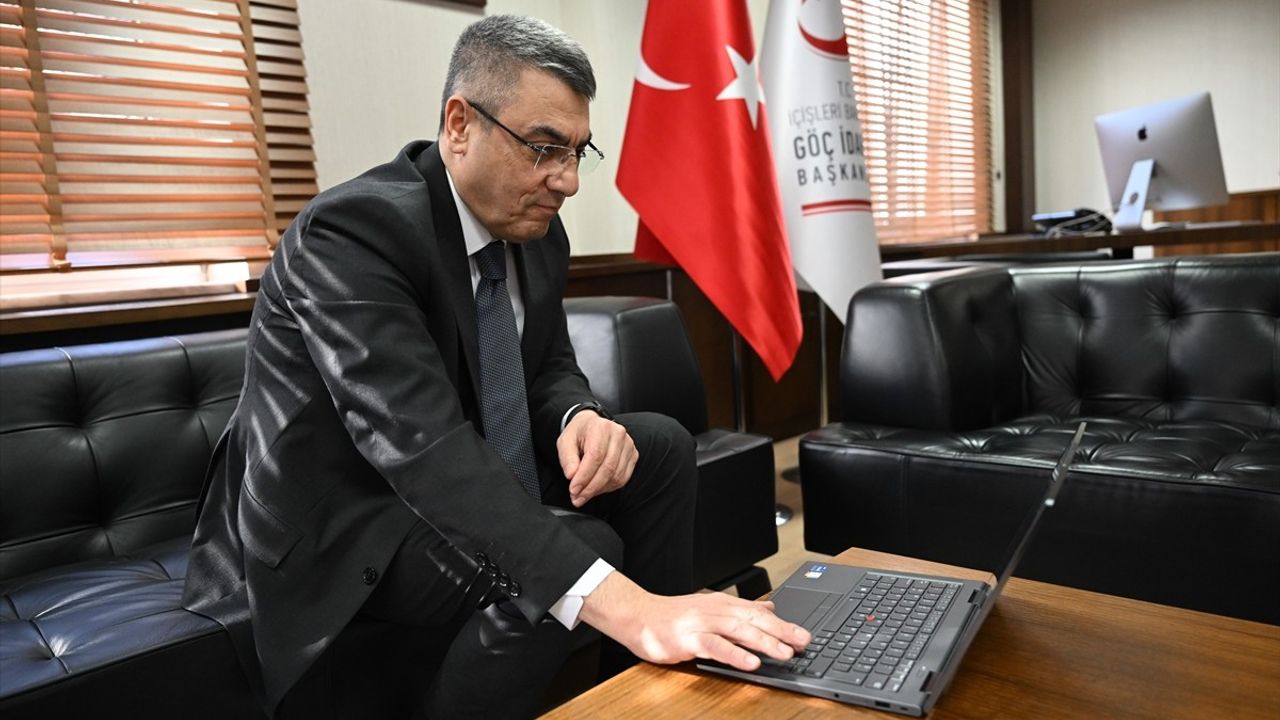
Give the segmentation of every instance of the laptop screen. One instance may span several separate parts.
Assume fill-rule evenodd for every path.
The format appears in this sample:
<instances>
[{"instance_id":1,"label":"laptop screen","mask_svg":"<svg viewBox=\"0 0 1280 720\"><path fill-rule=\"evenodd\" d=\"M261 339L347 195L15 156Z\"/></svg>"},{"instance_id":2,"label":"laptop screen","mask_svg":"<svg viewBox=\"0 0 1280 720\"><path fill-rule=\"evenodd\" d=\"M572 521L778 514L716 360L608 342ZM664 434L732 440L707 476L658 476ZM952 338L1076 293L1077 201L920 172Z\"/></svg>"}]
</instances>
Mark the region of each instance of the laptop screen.
<instances>
[{"instance_id":1,"label":"laptop screen","mask_svg":"<svg viewBox=\"0 0 1280 720\"><path fill-rule=\"evenodd\" d=\"M1082 440L1087 423L1081 422L1067 448L1060 457L1053 470L1043 498L1028 514L1026 519L1011 543L1011 548L1002 566L996 589L987 602L987 608L1000 593L1018 565L1034 534L1034 530L1045 510L1053 506Z\"/></svg>"}]
</instances>

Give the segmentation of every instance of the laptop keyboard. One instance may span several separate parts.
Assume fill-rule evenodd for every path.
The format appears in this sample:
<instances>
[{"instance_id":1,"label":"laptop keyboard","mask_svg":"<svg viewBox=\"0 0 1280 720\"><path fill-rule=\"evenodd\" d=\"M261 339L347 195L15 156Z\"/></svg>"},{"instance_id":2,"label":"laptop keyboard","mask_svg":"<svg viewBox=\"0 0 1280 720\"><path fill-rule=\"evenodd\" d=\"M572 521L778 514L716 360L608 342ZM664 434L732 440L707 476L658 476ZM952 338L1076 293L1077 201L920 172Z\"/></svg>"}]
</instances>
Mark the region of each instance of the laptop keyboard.
<instances>
[{"instance_id":1,"label":"laptop keyboard","mask_svg":"<svg viewBox=\"0 0 1280 720\"><path fill-rule=\"evenodd\" d=\"M813 636L812 644L789 661L782 662L766 659L767 663L787 672L810 677L835 679L870 688L897 692L929 641L960 588L959 583L868 573L854 590L835 610L809 629Z\"/></svg>"}]
</instances>

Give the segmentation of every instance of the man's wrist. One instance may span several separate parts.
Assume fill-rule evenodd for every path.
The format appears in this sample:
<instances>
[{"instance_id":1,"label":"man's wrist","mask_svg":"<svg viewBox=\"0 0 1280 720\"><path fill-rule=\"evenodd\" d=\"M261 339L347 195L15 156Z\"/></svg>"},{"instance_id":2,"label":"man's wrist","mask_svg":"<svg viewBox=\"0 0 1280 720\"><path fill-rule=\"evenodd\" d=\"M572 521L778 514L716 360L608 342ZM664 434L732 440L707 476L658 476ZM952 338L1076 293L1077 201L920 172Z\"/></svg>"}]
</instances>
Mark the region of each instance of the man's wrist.
<instances>
[{"instance_id":1,"label":"man's wrist","mask_svg":"<svg viewBox=\"0 0 1280 720\"><path fill-rule=\"evenodd\" d=\"M574 629L578 623L580 612L585 600L615 569L603 559L598 558L562 597L554 603L548 612L569 630Z\"/></svg>"},{"instance_id":2,"label":"man's wrist","mask_svg":"<svg viewBox=\"0 0 1280 720\"><path fill-rule=\"evenodd\" d=\"M585 410L589 410L593 411L601 417L608 420L613 420L612 416L600 403L593 401L589 401L576 404L568 409L562 419L560 429L562 433L574 416Z\"/></svg>"},{"instance_id":3,"label":"man's wrist","mask_svg":"<svg viewBox=\"0 0 1280 720\"><path fill-rule=\"evenodd\" d=\"M610 572L591 593L584 597L584 601L579 613L579 619L617 640L618 624L634 620L637 605L647 593L632 581L620 572Z\"/></svg>"}]
</instances>

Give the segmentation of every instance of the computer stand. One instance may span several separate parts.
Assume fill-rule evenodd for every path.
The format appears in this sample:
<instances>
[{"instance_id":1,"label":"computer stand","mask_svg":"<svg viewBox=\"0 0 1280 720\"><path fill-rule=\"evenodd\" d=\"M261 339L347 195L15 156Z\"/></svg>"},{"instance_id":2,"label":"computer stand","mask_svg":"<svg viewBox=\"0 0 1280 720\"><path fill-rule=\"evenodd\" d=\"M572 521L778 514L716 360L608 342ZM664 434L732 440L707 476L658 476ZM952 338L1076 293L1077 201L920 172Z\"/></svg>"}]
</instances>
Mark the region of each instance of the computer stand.
<instances>
[{"instance_id":1,"label":"computer stand","mask_svg":"<svg viewBox=\"0 0 1280 720\"><path fill-rule=\"evenodd\" d=\"M1154 159L1142 159L1134 162L1127 182L1121 198L1121 202L1113 221L1113 227L1117 232L1143 230L1143 214L1146 208L1149 186L1154 173Z\"/></svg>"}]
</instances>

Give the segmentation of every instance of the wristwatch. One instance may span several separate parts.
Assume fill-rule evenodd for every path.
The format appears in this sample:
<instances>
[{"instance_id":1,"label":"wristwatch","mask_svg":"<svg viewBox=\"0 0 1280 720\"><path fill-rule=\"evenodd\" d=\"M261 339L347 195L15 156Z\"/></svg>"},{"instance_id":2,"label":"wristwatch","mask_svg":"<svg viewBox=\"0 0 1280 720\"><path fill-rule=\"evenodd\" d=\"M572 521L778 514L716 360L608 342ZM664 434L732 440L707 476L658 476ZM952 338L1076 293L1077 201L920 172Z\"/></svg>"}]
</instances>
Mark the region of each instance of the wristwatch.
<instances>
[{"instance_id":1,"label":"wristwatch","mask_svg":"<svg viewBox=\"0 0 1280 720\"><path fill-rule=\"evenodd\" d=\"M613 416L599 403L594 401L590 401L577 404L571 407L566 413L564 417L562 429L567 426L574 416L580 412L586 410L592 410L601 417L610 421L614 420Z\"/></svg>"}]
</instances>

